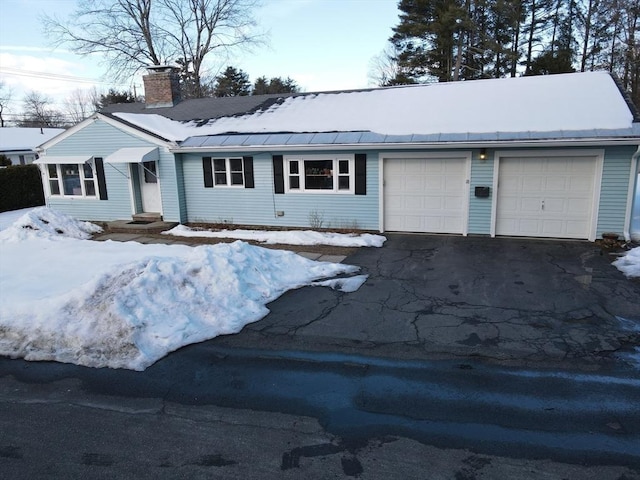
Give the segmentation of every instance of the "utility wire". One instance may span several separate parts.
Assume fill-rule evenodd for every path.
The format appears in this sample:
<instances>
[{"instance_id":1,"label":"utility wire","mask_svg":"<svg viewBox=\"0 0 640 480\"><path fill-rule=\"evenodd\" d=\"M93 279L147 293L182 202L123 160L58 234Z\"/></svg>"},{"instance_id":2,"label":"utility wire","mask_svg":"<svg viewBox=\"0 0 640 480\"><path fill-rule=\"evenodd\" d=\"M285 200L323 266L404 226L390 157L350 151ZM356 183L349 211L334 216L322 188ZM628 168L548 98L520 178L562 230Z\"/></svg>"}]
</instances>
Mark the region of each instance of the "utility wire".
<instances>
[{"instance_id":1,"label":"utility wire","mask_svg":"<svg viewBox=\"0 0 640 480\"><path fill-rule=\"evenodd\" d=\"M68 75L50 73L24 70L8 67L0 67L0 74L4 74L37 78L63 81L79 83L87 83L94 84L96 83L105 85L128 86L125 84L115 84L111 82L107 82L96 79L93 79Z\"/></svg>"}]
</instances>

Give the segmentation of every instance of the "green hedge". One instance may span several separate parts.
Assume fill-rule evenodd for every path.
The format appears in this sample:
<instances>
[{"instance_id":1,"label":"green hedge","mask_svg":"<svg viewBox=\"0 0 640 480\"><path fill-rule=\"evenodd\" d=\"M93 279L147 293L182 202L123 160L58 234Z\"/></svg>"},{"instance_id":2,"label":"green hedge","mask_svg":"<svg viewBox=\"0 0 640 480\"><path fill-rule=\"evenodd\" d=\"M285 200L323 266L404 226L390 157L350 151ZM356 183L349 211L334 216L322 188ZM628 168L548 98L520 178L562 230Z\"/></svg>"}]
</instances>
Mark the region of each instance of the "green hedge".
<instances>
[{"instance_id":1,"label":"green hedge","mask_svg":"<svg viewBox=\"0 0 640 480\"><path fill-rule=\"evenodd\" d=\"M2 212L24 208L44 205L44 196L40 171L37 165L26 165L22 166L12 166L0 168L0 212Z\"/></svg>"}]
</instances>

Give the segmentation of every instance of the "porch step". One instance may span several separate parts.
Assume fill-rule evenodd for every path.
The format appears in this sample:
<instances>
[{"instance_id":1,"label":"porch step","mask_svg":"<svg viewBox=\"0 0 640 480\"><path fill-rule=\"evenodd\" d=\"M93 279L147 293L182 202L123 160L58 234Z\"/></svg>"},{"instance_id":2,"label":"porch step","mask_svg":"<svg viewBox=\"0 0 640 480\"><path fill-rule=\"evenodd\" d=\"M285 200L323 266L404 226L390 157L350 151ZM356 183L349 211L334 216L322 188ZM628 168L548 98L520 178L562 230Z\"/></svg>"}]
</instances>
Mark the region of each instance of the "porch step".
<instances>
[{"instance_id":1,"label":"porch step","mask_svg":"<svg viewBox=\"0 0 640 480\"><path fill-rule=\"evenodd\" d=\"M132 215L132 222L143 222L147 223L156 222L162 222L162 216L160 213L152 212L146 212L144 213L140 213Z\"/></svg>"},{"instance_id":2,"label":"porch step","mask_svg":"<svg viewBox=\"0 0 640 480\"><path fill-rule=\"evenodd\" d=\"M131 220L121 220L106 222L105 231L109 233L127 233L150 234L157 234L174 227L179 223L175 222L166 222L159 220L154 221L147 218L143 220L137 219L135 217Z\"/></svg>"}]
</instances>

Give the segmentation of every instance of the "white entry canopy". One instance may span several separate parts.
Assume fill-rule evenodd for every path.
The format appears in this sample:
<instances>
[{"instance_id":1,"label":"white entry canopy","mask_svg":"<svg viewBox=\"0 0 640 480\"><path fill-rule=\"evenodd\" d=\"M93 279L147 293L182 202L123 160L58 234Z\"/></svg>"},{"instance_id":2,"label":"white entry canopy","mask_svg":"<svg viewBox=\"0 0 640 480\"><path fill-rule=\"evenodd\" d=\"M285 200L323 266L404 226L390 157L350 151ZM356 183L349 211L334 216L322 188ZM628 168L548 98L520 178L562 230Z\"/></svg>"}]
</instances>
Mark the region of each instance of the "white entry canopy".
<instances>
[{"instance_id":1,"label":"white entry canopy","mask_svg":"<svg viewBox=\"0 0 640 480\"><path fill-rule=\"evenodd\" d=\"M158 147L126 147L118 150L105 158L105 162L111 164L134 163L139 163L151 161L157 161L159 157Z\"/></svg>"},{"instance_id":2,"label":"white entry canopy","mask_svg":"<svg viewBox=\"0 0 640 480\"><path fill-rule=\"evenodd\" d=\"M93 158L92 156L80 155L82 156L52 156L46 155L40 157L32 163L37 164L83 164L87 162Z\"/></svg>"}]
</instances>

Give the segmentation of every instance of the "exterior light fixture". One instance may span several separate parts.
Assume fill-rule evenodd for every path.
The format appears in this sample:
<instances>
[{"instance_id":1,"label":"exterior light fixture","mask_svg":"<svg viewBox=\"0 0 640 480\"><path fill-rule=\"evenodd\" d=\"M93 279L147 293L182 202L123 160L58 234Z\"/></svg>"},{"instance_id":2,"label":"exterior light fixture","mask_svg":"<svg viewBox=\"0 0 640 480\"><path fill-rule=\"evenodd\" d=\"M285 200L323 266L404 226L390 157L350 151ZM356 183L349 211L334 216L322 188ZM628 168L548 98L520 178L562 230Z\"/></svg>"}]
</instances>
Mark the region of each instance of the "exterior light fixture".
<instances>
[{"instance_id":1,"label":"exterior light fixture","mask_svg":"<svg viewBox=\"0 0 640 480\"><path fill-rule=\"evenodd\" d=\"M486 148L485 150L484 148L480 150L480 152L479 159L483 161L486 160L487 156Z\"/></svg>"}]
</instances>

